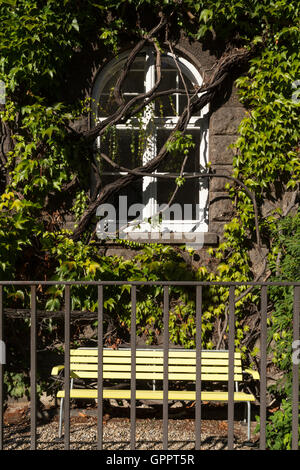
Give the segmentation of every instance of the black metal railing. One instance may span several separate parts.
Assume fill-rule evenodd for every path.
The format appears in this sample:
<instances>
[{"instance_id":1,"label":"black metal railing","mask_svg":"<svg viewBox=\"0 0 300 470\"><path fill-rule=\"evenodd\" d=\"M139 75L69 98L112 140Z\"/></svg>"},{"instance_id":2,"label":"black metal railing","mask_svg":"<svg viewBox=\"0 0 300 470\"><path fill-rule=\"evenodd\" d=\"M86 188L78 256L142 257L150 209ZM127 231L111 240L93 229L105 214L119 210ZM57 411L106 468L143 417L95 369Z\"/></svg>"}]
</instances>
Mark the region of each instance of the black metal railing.
<instances>
[{"instance_id":1,"label":"black metal railing","mask_svg":"<svg viewBox=\"0 0 300 470\"><path fill-rule=\"evenodd\" d=\"M259 449L266 450L266 431L267 409L266 399L267 391L267 321L268 287L273 286L283 287L292 285L294 294L293 313L293 342L299 342L300 290L300 282L222 282L158 281L152 282L109 281L0 281L0 340L5 342L5 328L3 328L5 312L3 298L4 286L29 286L31 290L30 319L30 385L31 389L30 412L30 449L37 449L37 292L37 286L64 285L65 293L64 326L64 390L65 394L64 407L64 447L67 451L70 447L70 361L71 287L75 285L88 286L97 286L98 292L98 309L97 313L98 327L98 373L97 388L98 396L97 419L97 446L99 450L103 449L103 325L104 286L131 285L131 351L130 446L132 450L136 448L136 321L137 286L163 286L163 359L163 449L168 450L168 360L169 338L169 290L171 286L187 286L195 288L196 300L196 392L195 415L195 450L199 450L201 446L201 345L202 303L203 289L210 286L229 287L229 293L229 324L228 341L229 358L228 381L228 450L234 449L234 361L235 339L235 286L259 286L261 299L260 306L261 313L260 346L260 427ZM299 365L294 361L292 368L293 375L292 392L292 449L297 451L299 439ZM3 414L4 402L3 387L4 365L0 364L0 451L5 447L3 437L4 433Z\"/></svg>"}]
</instances>

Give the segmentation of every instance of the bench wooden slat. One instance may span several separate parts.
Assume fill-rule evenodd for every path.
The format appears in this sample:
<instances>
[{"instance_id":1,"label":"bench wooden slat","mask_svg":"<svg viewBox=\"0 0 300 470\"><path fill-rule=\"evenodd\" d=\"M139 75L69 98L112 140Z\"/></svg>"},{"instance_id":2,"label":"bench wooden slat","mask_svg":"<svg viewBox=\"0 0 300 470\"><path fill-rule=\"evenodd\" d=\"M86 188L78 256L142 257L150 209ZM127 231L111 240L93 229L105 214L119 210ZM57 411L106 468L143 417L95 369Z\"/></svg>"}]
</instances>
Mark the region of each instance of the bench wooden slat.
<instances>
[{"instance_id":1,"label":"bench wooden slat","mask_svg":"<svg viewBox=\"0 0 300 470\"><path fill-rule=\"evenodd\" d=\"M196 350L189 350L179 349L177 350L169 350L169 357L176 358L181 358L179 357L188 358L196 358ZM103 349L103 356L122 357L131 357L131 350L123 349L116 350L110 349ZM153 357L163 358L163 351L157 350L148 350L136 349L136 357ZM225 359L229 357L228 352L226 351L212 351L206 350L208 351L202 351L201 356L203 358L221 358ZM97 358L98 354L96 349L79 349L75 350L70 350L70 356L91 356ZM235 352L234 354L235 358L241 358L241 353Z\"/></svg>"},{"instance_id":2,"label":"bench wooden slat","mask_svg":"<svg viewBox=\"0 0 300 470\"><path fill-rule=\"evenodd\" d=\"M168 363L170 365L195 365L197 359L193 358L169 358ZM224 359L202 359L200 363L204 366L213 366L215 365L228 367L228 360ZM87 358L85 357L71 357L71 364L98 364L98 358L92 357ZM131 364L131 358L127 357L123 358L103 357L103 364ZM152 358L151 360L148 358L144 358L136 357L136 364L155 365L163 365L163 358ZM241 359L235 359L235 367L241 364Z\"/></svg>"},{"instance_id":3,"label":"bench wooden slat","mask_svg":"<svg viewBox=\"0 0 300 470\"><path fill-rule=\"evenodd\" d=\"M173 372L196 373L196 365L178 365L169 365L169 372ZM103 364L103 371L131 371L131 364ZM76 371L98 371L98 364L71 364L70 366L71 370ZM141 372L145 371L149 373L156 372L163 372L163 365L151 365L151 371L149 371L149 365L142 365L136 364L136 372ZM209 366L205 366L201 367L201 372L209 374L210 373L228 373L228 364L227 367ZM242 374L242 366L238 366L233 369L236 374Z\"/></svg>"},{"instance_id":4,"label":"bench wooden slat","mask_svg":"<svg viewBox=\"0 0 300 470\"><path fill-rule=\"evenodd\" d=\"M171 365L196 365L196 358L169 358L168 362L170 366ZM124 358L114 357L103 357L103 364L131 364L131 358L129 357ZM88 359L84 357L71 357L71 364L98 364L98 357L89 357ZM201 360L201 364L207 366L212 366L216 365L221 366L228 367L229 360L223 359L215 359L205 359ZM153 365L163 365L163 358L136 358L136 364ZM237 366L241 366L241 359L235 359L234 363L236 367Z\"/></svg>"},{"instance_id":5,"label":"bench wooden slat","mask_svg":"<svg viewBox=\"0 0 300 470\"><path fill-rule=\"evenodd\" d=\"M163 380L163 373L155 372L136 372L136 379L145 380ZM188 374L180 373L168 373L168 379L176 381L177 380L192 381L196 381L196 374L186 373ZM118 372L103 372L103 379L131 379L131 372ZM219 374L202 374L201 379L204 381L228 381L228 374ZM73 376L80 378L84 378L97 379L97 372L89 371L73 371ZM236 381L242 381L242 374L235 374L234 379Z\"/></svg>"},{"instance_id":6,"label":"bench wooden slat","mask_svg":"<svg viewBox=\"0 0 300 470\"><path fill-rule=\"evenodd\" d=\"M178 400L195 401L196 397L196 391L168 391L168 400ZM97 389L74 389L70 391L70 398L76 398L97 399ZM136 390L136 398L138 399L163 400L163 391L155 390L157 391L149 390ZM103 399L113 398L116 399L130 399L131 394L129 390L119 390L103 389ZM221 401L228 402L228 392L208 392L202 391L201 396L201 400L206 401ZM234 401L236 402L255 401L255 397L251 394L240 392L234 392ZM60 399L64 397L64 391L60 391L57 395Z\"/></svg>"}]
</instances>

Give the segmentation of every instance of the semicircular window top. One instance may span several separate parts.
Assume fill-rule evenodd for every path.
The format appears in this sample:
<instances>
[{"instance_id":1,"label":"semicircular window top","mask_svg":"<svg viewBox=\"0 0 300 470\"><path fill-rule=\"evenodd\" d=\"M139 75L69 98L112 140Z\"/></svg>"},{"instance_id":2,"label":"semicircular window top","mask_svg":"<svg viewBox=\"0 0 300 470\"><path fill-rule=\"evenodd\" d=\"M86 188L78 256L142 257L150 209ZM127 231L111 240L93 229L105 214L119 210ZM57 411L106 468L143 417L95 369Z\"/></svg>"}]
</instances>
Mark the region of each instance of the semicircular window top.
<instances>
[{"instance_id":1,"label":"semicircular window top","mask_svg":"<svg viewBox=\"0 0 300 470\"><path fill-rule=\"evenodd\" d=\"M187 179L187 177L206 170L208 159L208 105L202 110L191 116L183 139L188 142L188 150L185 154L171 151L155 171L156 175L179 174L183 171L182 185L178 186L175 179L157 178L148 176L140 178L112 197L106 204L99 206L97 214L101 219L97 226L97 234L99 238L115 238L108 233L118 231L118 238L129 238L135 234L141 233L164 234L163 238L167 240L170 233L179 234L193 232L208 232L208 178ZM115 168L100 157L100 153L104 153L120 167L134 169L147 163L157 155L177 123L187 104L187 95L181 92L186 88L190 90L202 85L202 78L195 66L182 57L176 55L176 61L171 54L163 54L161 58L161 82L156 92L172 90L171 94L161 95L145 107L141 112L124 123L111 126L106 133L97 139L95 154L103 186L116 180L127 173ZM120 73L126 61L127 55L125 54L107 64L96 79L93 92L93 106L94 126L117 110L118 106L114 99L114 88ZM127 75L122 87L122 92L125 102L142 93L150 92L156 81L155 51L149 48L136 57Z\"/></svg>"}]
</instances>

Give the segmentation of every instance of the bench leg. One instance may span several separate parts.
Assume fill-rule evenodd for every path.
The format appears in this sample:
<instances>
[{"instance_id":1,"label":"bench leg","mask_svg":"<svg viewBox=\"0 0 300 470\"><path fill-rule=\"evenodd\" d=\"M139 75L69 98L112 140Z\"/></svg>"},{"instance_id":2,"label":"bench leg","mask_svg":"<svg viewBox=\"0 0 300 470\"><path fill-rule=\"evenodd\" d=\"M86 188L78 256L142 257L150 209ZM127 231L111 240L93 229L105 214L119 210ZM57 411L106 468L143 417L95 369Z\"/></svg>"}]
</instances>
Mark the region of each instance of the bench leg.
<instances>
[{"instance_id":1,"label":"bench leg","mask_svg":"<svg viewBox=\"0 0 300 470\"><path fill-rule=\"evenodd\" d=\"M64 409L63 405L64 401L64 398L61 398L60 405L59 425L59 440L62 436L62 432L63 418L63 413ZM70 390L74 389L73 388L74 379L71 379L70 384Z\"/></svg>"},{"instance_id":2,"label":"bench leg","mask_svg":"<svg viewBox=\"0 0 300 470\"><path fill-rule=\"evenodd\" d=\"M250 441L251 435L251 402L247 402L247 435L248 441Z\"/></svg>"},{"instance_id":3,"label":"bench leg","mask_svg":"<svg viewBox=\"0 0 300 470\"><path fill-rule=\"evenodd\" d=\"M60 403L60 407L59 424L59 431L58 436L59 434L59 440L62 436L62 432L63 416L63 404L64 400L62 397Z\"/></svg>"}]
</instances>

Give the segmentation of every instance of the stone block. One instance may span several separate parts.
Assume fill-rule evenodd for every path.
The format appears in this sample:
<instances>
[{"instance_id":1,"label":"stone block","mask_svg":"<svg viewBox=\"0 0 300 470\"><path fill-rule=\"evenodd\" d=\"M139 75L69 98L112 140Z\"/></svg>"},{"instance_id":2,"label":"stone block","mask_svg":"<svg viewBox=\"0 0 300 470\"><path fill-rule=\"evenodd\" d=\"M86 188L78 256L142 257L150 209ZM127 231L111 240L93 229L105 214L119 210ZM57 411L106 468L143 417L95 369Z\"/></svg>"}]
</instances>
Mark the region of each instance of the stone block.
<instances>
[{"instance_id":1,"label":"stone block","mask_svg":"<svg viewBox=\"0 0 300 470\"><path fill-rule=\"evenodd\" d=\"M209 150L210 156L210 162L213 164L232 164L233 159L234 155L234 149L228 147L232 144L236 142L238 135L210 135L209 144L210 152Z\"/></svg>"},{"instance_id":2,"label":"stone block","mask_svg":"<svg viewBox=\"0 0 300 470\"><path fill-rule=\"evenodd\" d=\"M225 186L229 183L232 184L232 183L229 179L225 178L224 178L215 177L210 179L210 185L209 187L210 191L215 192L225 192L226 190ZM231 174L227 171L222 170L224 169L219 169L215 172L220 173L227 173Z\"/></svg>"},{"instance_id":3,"label":"stone block","mask_svg":"<svg viewBox=\"0 0 300 470\"><path fill-rule=\"evenodd\" d=\"M216 98L214 99L212 103L211 110L214 111L219 108L222 107L243 107L242 103L240 101L239 94L237 89L233 84L232 86L232 81L229 77L223 84L222 93L218 94Z\"/></svg>"},{"instance_id":4,"label":"stone block","mask_svg":"<svg viewBox=\"0 0 300 470\"><path fill-rule=\"evenodd\" d=\"M238 107L222 107L212 114L210 122L210 131L211 135L236 135L238 131L238 127L245 115L245 111L244 108Z\"/></svg>"},{"instance_id":5,"label":"stone block","mask_svg":"<svg viewBox=\"0 0 300 470\"><path fill-rule=\"evenodd\" d=\"M224 234L224 226L226 222L221 222L213 221L209 223L209 228L210 232L216 233L219 237L221 239L223 238Z\"/></svg>"},{"instance_id":6,"label":"stone block","mask_svg":"<svg viewBox=\"0 0 300 470\"><path fill-rule=\"evenodd\" d=\"M225 222L230 221L232 217L234 212L234 207L232 203L231 199L229 199L227 193L211 193L210 195L209 212L209 216L210 222Z\"/></svg>"}]
</instances>

